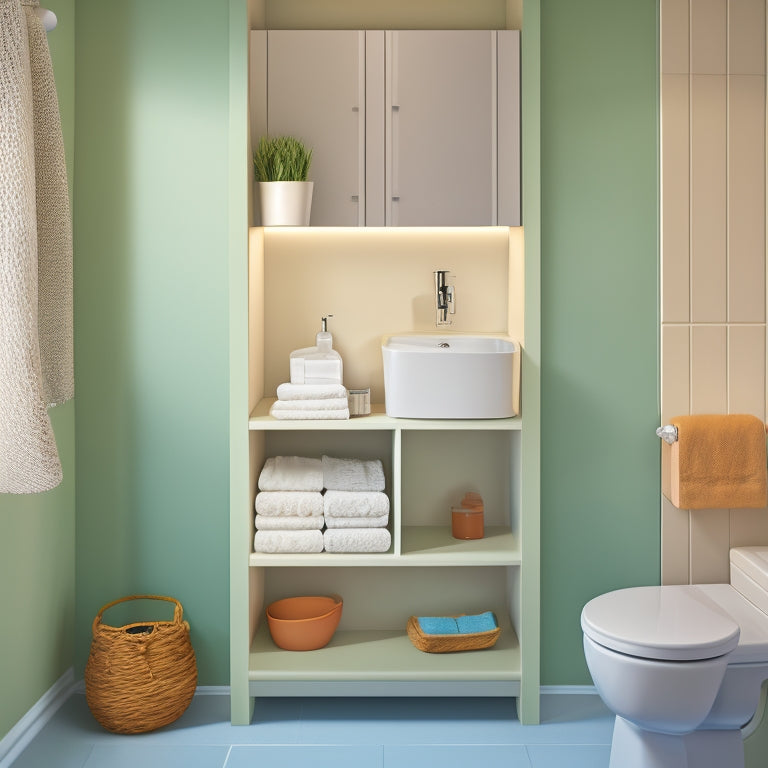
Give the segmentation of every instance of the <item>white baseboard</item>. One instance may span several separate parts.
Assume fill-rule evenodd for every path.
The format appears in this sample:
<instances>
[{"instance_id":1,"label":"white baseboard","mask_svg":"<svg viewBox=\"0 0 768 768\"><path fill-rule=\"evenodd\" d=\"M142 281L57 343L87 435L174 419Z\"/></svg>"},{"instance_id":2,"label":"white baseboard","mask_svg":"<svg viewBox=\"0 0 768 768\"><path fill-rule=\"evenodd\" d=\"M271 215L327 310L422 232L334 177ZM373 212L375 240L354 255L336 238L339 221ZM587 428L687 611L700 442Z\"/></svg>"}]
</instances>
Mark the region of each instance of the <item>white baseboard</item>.
<instances>
[{"instance_id":1,"label":"white baseboard","mask_svg":"<svg viewBox=\"0 0 768 768\"><path fill-rule=\"evenodd\" d=\"M0 741L0 768L9 768L17 757L29 744L72 693L75 686L73 669L71 667L57 680Z\"/></svg>"},{"instance_id":2,"label":"white baseboard","mask_svg":"<svg viewBox=\"0 0 768 768\"><path fill-rule=\"evenodd\" d=\"M197 686L195 690L195 695L223 695L230 696L230 686ZM81 679L73 683L71 693L84 695L86 691L84 679Z\"/></svg>"},{"instance_id":3,"label":"white baseboard","mask_svg":"<svg viewBox=\"0 0 768 768\"><path fill-rule=\"evenodd\" d=\"M540 693L543 695L553 694L560 695L576 694L579 695L598 695L594 685L568 685L564 686L540 686Z\"/></svg>"},{"instance_id":4,"label":"white baseboard","mask_svg":"<svg viewBox=\"0 0 768 768\"><path fill-rule=\"evenodd\" d=\"M221 695L230 696L231 690L230 686L198 686L195 691L195 695Z\"/></svg>"}]
</instances>

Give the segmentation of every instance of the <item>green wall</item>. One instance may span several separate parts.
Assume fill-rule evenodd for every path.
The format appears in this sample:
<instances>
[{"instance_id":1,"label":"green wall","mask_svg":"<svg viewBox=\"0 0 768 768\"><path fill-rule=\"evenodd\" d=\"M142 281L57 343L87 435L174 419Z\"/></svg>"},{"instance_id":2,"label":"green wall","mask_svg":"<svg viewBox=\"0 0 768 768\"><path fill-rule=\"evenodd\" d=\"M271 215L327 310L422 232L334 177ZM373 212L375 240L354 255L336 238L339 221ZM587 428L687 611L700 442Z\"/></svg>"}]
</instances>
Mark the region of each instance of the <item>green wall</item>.
<instances>
[{"instance_id":1,"label":"green wall","mask_svg":"<svg viewBox=\"0 0 768 768\"><path fill-rule=\"evenodd\" d=\"M126 593L157 590L178 596L191 619L203 684L227 684L228 506L227 211L228 20L226 3L135 0L120 4L78 0L76 232L76 287L78 507L77 662L84 665L91 619L102 603ZM659 580L659 484L657 426L657 187L656 2L542 0L542 683L589 683L581 651L580 608L594 594L622 585Z\"/></svg>"},{"instance_id":2,"label":"green wall","mask_svg":"<svg viewBox=\"0 0 768 768\"><path fill-rule=\"evenodd\" d=\"M74 467L75 445L75 403L71 401L50 411L64 474L64 482L53 491L31 495L0 494L0 611L3 630L0 643L0 739L72 665L75 598L75 489ZM71 179L74 118L74 0L51 0L47 5L60 17L60 28L48 38L56 76L69 173Z\"/></svg>"},{"instance_id":3,"label":"green wall","mask_svg":"<svg viewBox=\"0 0 768 768\"><path fill-rule=\"evenodd\" d=\"M542 342L542 469L541 474L542 684L590 683L581 649L580 612L584 603L596 594L622 586L658 583L660 576L660 490L658 424L658 310L657 3L649 0L542 0L541 28Z\"/></svg>"},{"instance_id":4,"label":"green wall","mask_svg":"<svg viewBox=\"0 0 768 768\"><path fill-rule=\"evenodd\" d=\"M77 559L76 666L82 674L90 642L90 623L102 604L122 596L143 593L172 595L181 601L190 624L202 685L228 683L228 127L228 3L208 0L133 0L119 3L96 0L77 0L75 231L77 430Z\"/></svg>"},{"instance_id":5,"label":"green wall","mask_svg":"<svg viewBox=\"0 0 768 768\"><path fill-rule=\"evenodd\" d=\"M90 0L74 0L48 0L61 23L50 37L70 167L77 156L74 187L77 410L72 402L51 411L66 479L59 489L32 497L0 496L1 614L20 631L3 633L1 661L0 734L5 733L74 661L81 675L90 643L90 622L101 605L124 594L163 592L180 598L191 623L202 685L228 684L228 138L228 4L206 0L136 0L122 4ZM542 372L542 684L588 684L578 620L582 604L598 592L626 585L659 581L658 359L657 212L657 3L646 0L541 0ZM75 542L75 444L77 503Z\"/></svg>"},{"instance_id":6,"label":"green wall","mask_svg":"<svg viewBox=\"0 0 768 768\"><path fill-rule=\"evenodd\" d=\"M0 612L29 630L4 638L0 673L8 684L0 705L0 734L6 731L74 660L80 675L88 653L91 620L101 605L119 596L146 591L172 594L181 600L191 623L202 685L228 683L228 177L228 7L209 0L115 3L77 0L76 55L71 21L75 0L50 0L61 21L51 39L68 142L76 110L75 247L77 411L71 403L52 412L68 479L60 489L38 497L0 498L0 557L5 575ZM594 594L619 586L659 581L659 447L653 431L658 421L656 2L623 0L541 0L542 88L542 683L587 684L578 620L581 607ZM76 427L77 537L75 545L73 464ZM75 547L77 606L73 608ZM76 101L72 60L77 72Z\"/></svg>"}]
</instances>

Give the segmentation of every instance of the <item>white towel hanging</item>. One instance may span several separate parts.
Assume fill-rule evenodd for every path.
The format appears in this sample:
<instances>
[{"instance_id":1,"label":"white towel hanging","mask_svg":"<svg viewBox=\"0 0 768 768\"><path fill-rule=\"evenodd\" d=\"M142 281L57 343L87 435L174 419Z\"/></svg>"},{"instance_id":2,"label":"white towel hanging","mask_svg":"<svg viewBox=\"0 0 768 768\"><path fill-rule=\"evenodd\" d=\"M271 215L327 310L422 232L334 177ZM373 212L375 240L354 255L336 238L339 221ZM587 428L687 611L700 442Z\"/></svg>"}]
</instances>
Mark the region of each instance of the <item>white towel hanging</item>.
<instances>
[{"instance_id":1,"label":"white towel hanging","mask_svg":"<svg viewBox=\"0 0 768 768\"><path fill-rule=\"evenodd\" d=\"M72 266L71 231L66 169L53 73L43 23L36 12L39 0L3 0L0 4L0 101L5 106L0 112L0 248L0 493L32 493L50 490L61 482L62 472L47 406L69 400L73 394L71 327Z\"/></svg>"}]
</instances>

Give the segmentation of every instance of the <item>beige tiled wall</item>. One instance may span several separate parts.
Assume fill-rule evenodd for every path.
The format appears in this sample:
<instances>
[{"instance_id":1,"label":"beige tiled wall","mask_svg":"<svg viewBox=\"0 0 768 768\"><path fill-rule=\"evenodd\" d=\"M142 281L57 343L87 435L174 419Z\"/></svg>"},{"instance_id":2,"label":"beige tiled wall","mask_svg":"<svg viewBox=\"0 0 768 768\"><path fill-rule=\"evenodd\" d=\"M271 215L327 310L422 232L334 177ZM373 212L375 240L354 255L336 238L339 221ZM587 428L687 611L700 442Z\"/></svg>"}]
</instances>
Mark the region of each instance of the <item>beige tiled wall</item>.
<instances>
[{"instance_id":1,"label":"beige tiled wall","mask_svg":"<svg viewBox=\"0 0 768 768\"><path fill-rule=\"evenodd\" d=\"M676 415L691 413L751 413L766 419L766 0L661 0L661 398L662 424ZM679 510L662 498L662 583L715 582L728 580L728 551L731 546L752 543L768 544L768 510Z\"/></svg>"}]
</instances>

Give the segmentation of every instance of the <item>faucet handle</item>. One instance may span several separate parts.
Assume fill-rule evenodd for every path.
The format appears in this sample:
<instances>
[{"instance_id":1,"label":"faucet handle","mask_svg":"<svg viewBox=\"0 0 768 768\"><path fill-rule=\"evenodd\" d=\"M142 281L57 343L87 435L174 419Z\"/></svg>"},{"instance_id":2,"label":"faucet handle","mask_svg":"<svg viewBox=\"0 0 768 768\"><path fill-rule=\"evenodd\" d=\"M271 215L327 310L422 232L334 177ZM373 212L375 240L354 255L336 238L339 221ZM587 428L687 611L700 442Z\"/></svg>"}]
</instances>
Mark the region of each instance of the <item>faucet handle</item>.
<instances>
[{"instance_id":1,"label":"faucet handle","mask_svg":"<svg viewBox=\"0 0 768 768\"><path fill-rule=\"evenodd\" d=\"M450 314L455 314L455 293L453 284L445 287L445 293L447 308Z\"/></svg>"},{"instance_id":2,"label":"faucet handle","mask_svg":"<svg viewBox=\"0 0 768 768\"><path fill-rule=\"evenodd\" d=\"M435 286L436 316L436 325L450 325L451 321L447 318L448 314L455 314L455 295L454 286L450 285L446 285L446 277L448 274L448 270L434 270Z\"/></svg>"}]
</instances>

